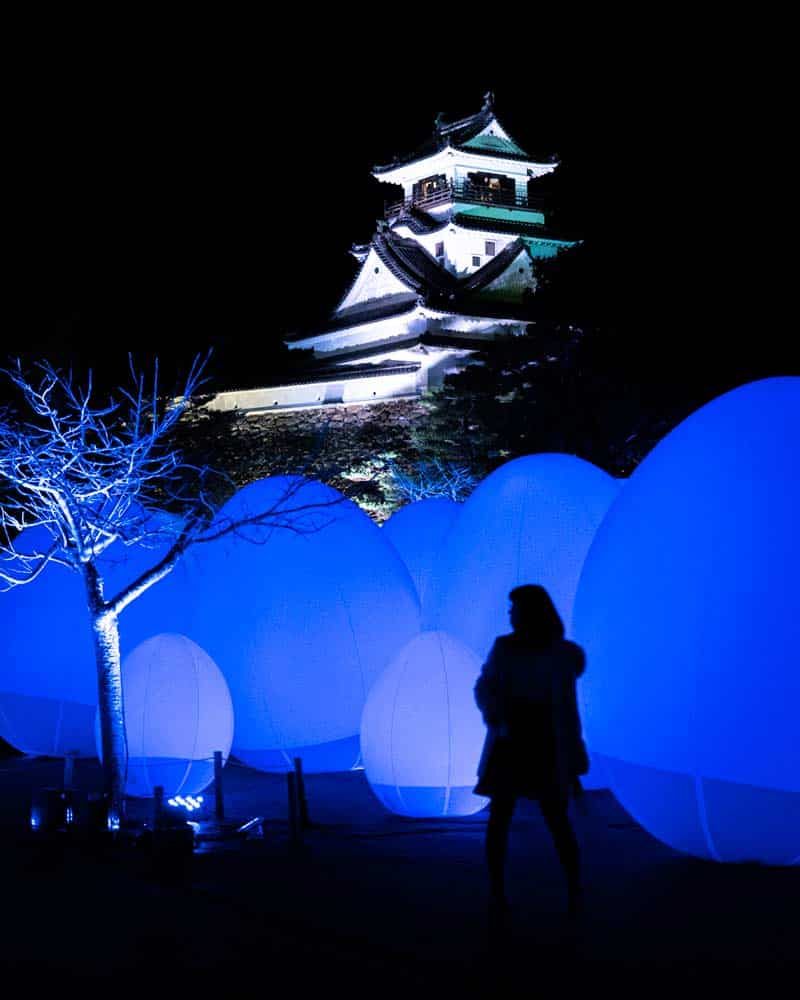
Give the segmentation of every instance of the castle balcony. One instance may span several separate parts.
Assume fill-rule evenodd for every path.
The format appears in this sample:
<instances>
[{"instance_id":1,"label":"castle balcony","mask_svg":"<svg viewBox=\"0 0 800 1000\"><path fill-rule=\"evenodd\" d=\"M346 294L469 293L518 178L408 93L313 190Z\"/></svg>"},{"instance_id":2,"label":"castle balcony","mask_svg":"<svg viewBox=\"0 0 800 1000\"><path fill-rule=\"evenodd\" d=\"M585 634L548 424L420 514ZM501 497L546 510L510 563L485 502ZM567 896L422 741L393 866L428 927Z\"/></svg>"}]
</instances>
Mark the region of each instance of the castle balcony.
<instances>
[{"instance_id":1,"label":"castle balcony","mask_svg":"<svg viewBox=\"0 0 800 1000\"><path fill-rule=\"evenodd\" d=\"M416 193L411 197L397 202L384 204L385 220L391 222L405 210L416 209L426 212L452 206L457 211L461 211L463 205L469 215L483 215L488 218L497 217L516 218L529 224L544 224L544 198L517 194L514 190L496 189L467 182L457 183L448 182L437 190L427 193Z\"/></svg>"}]
</instances>

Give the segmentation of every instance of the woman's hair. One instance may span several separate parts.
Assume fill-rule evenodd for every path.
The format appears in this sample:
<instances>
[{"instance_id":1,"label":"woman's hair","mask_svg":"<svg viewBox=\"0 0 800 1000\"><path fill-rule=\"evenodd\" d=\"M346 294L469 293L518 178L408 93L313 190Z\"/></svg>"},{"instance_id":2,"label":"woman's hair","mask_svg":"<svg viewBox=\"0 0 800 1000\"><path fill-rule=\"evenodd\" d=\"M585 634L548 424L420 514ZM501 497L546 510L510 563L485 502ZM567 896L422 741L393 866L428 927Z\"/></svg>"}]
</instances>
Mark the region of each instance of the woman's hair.
<instances>
[{"instance_id":1,"label":"woman's hair","mask_svg":"<svg viewBox=\"0 0 800 1000\"><path fill-rule=\"evenodd\" d=\"M520 619L515 626L515 631L536 647L544 647L564 637L564 625L546 589L539 585L528 584L516 587L509 594L509 598L513 605L521 612Z\"/></svg>"}]
</instances>

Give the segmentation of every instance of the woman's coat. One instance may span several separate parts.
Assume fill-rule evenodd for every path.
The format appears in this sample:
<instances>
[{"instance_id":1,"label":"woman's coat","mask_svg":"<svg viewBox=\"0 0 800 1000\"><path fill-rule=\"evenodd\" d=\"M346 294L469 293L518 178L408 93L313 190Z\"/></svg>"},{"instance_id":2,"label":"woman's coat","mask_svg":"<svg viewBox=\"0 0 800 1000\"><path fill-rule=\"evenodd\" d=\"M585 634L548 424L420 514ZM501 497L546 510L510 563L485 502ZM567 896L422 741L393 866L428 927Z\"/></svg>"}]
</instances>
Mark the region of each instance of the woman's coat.
<instances>
[{"instance_id":1,"label":"woman's coat","mask_svg":"<svg viewBox=\"0 0 800 1000\"><path fill-rule=\"evenodd\" d=\"M514 634L497 637L475 686L475 698L488 729L478 768L477 794L490 795L509 790L505 782L498 781L497 766L499 760L507 761L510 719L515 698L549 706L554 741L553 770L547 784L566 797L576 778L589 769L577 703L576 680L585 670L585 658L582 648L568 640L557 640L544 650L534 650ZM535 796L530 787L539 762L515 760L514 767L516 786L512 794ZM532 776L530 784L526 779L526 771Z\"/></svg>"}]
</instances>

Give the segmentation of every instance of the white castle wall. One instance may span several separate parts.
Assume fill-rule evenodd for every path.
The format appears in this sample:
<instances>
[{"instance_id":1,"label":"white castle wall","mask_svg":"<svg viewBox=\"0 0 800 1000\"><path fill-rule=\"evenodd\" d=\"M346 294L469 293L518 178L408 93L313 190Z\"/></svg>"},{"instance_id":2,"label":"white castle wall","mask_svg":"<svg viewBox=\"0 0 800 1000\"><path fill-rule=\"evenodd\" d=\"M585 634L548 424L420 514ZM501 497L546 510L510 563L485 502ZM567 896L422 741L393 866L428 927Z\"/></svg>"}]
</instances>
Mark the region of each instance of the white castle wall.
<instances>
[{"instance_id":1,"label":"white castle wall","mask_svg":"<svg viewBox=\"0 0 800 1000\"><path fill-rule=\"evenodd\" d=\"M395 228L394 232L404 237L413 239L435 257L437 243L444 243L444 266L452 273L462 277L471 274L492 259L486 252L486 240L493 241L495 245L495 256L499 253L517 237L513 234L495 234L488 230L474 230L452 225L431 234L414 234L408 226L403 225ZM473 264L473 256L478 256L481 262L477 265Z\"/></svg>"},{"instance_id":2,"label":"white castle wall","mask_svg":"<svg viewBox=\"0 0 800 1000\"><path fill-rule=\"evenodd\" d=\"M207 407L211 411L230 411L237 409L247 414L273 410L297 409L341 403L367 403L393 398L417 395L426 387L419 382L426 377L423 370L376 376L368 374L361 377L320 382L245 390L236 390L217 394Z\"/></svg>"},{"instance_id":3,"label":"white castle wall","mask_svg":"<svg viewBox=\"0 0 800 1000\"><path fill-rule=\"evenodd\" d=\"M533 264L526 250L522 249L515 258L512 264L497 278L486 286L479 294L482 299L507 302L519 302L526 289L534 293L538 284L534 269Z\"/></svg>"},{"instance_id":4,"label":"white castle wall","mask_svg":"<svg viewBox=\"0 0 800 1000\"><path fill-rule=\"evenodd\" d=\"M377 300L388 296L409 292L408 286L402 283L385 265L378 256L373 247L363 264L359 273L352 287L342 300L337 308L337 312L364 301L371 300Z\"/></svg>"}]
</instances>

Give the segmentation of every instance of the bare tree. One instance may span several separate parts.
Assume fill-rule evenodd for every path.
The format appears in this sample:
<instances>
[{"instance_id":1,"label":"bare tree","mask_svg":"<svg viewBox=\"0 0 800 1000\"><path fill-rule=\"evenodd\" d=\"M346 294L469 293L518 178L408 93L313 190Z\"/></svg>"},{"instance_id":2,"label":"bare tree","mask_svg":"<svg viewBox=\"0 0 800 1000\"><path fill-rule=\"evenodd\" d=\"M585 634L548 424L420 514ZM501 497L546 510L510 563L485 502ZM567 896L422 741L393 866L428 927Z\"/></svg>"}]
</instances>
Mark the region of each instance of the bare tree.
<instances>
[{"instance_id":1,"label":"bare tree","mask_svg":"<svg viewBox=\"0 0 800 1000\"><path fill-rule=\"evenodd\" d=\"M404 471L395 463L390 463L390 472L394 489L405 501L412 502L428 498L447 498L459 502L463 501L471 494L478 482L477 478L468 467L458 465L435 458L433 460L417 462L411 472Z\"/></svg>"},{"instance_id":2,"label":"bare tree","mask_svg":"<svg viewBox=\"0 0 800 1000\"><path fill-rule=\"evenodd\" d=\"M150 380L130 366L131 384L101 406L94 401L91 374L83 388L76 385L72 375L42 361L28 374L19 363L2 371L16 392L16 400L0 413L0 590L32 584L53 562L75 571L83 581L96 661L103 761L113 828L123 816L125 773L127 759L120 663L119 618L124 609L169 573L190 546L215 540L249 526L309 532L323 527L325 502L304 503L305 479L294 477L281 497L268 509L236 522L218 514L221 473L186 460L172 440L174 429L202 382L207 357L195 360L178 396L160 393L157 364ZM114 543L165 545L167 550L153 565L114 594L106 594L100 558ZM20 532L37 525L48 543L33 553L16 544ZM165 528L164 510L176 515Z\"/></svg>"}]
</instances>

